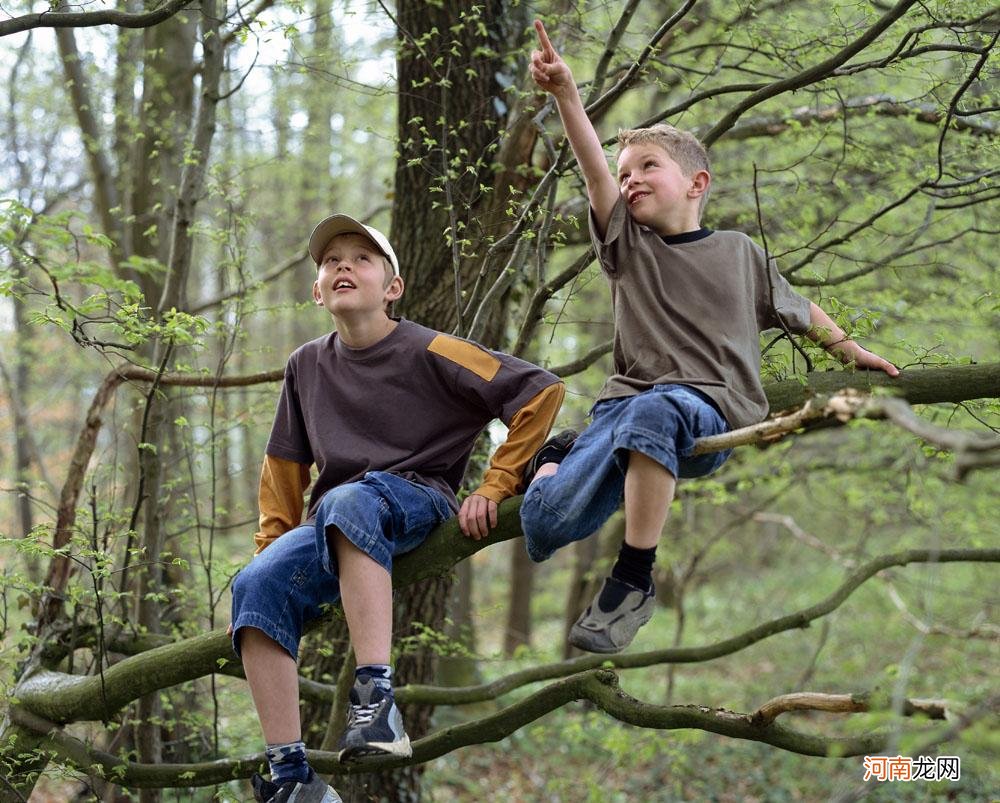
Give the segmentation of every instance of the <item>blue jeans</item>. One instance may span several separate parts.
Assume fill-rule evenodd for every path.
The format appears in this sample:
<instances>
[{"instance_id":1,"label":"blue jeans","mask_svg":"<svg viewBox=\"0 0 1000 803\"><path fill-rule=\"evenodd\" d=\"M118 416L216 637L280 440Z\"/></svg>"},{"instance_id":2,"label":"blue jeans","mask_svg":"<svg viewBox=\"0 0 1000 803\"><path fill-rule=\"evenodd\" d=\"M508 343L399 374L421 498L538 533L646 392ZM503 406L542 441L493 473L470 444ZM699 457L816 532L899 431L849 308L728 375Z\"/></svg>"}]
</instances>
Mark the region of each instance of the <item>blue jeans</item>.
<instances>
[{"instance_id":1,"label":"blue jeans","mask_svg":"<svg viewBox=\"0 0 1000 803\"><path fill-rule=\"evenodd\" d=\"M539 478L528 487L521 508L521 521L528 553L533 561L544 561L560 548L595 533L621 505L630 450L642 453L661 464L675 477L691 478L710 474L724 463L732 450L690 457L696 438L725 433L729 427L717 409L700 394L686 385L658 385L638 395L604 400L595 405L590 426L579 436L555 475Z\"/></svg>"},{"instance_id":2,"label":"blue jeans","mask_svg":"<svg viewBox=\"0 0 1000 803\"><path fill-rule=\"evenodd\" d=\"M385 472L368 472L360 481L335 487L322 496L314 521L297 527L282 535L256 556L236 577L232 590L233 648L239 654L239 629L250 626L261 630L296 658L304 623L321 616L324 607L340 600L335 554L331 554L326 535L328 527L336 527L356 546L391 573L393 557L414 549L424 541L434 527L452 515L448 499L437 490Z\"/></svg>"}]
</instances>

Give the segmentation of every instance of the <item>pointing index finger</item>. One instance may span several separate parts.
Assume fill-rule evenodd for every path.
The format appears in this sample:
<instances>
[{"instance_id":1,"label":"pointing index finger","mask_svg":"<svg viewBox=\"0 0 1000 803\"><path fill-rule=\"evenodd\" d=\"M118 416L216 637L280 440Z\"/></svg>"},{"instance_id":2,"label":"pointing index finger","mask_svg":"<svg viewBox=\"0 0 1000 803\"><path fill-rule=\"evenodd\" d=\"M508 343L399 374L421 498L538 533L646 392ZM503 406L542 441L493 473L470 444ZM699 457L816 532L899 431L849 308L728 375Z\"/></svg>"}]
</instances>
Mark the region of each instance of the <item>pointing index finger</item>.
<instances>
[{"instance_id":1,"label":"pointing index finger","mask_svg":"<svg viewBox=\"0 0 1000 803\"><path fill-rule=\"evenodd\" d=\"M543 53L546 57L553 57L557 54L548 36L542 21L537 19L533 22L536 30Z\"/></svg>"}]
</instances>

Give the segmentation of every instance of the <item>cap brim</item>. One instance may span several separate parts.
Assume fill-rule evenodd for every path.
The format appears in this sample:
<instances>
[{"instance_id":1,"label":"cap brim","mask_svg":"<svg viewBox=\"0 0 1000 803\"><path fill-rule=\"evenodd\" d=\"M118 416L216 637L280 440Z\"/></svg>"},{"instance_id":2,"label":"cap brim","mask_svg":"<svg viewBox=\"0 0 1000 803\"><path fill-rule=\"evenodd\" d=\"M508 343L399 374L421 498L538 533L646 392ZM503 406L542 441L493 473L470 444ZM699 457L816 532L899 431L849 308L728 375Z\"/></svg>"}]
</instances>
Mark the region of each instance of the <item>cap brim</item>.
<instances>
[{"instance_id":1,"label":"cap brim","mask_svg":"<svg viewBox=\"0 0 1000 803\"><path fill-rule=\"evenodd\" d=\"M328 217L317 224L310 236L308 245L309 253L315 263L319 264L326 248L332 239L338 235L352 233L363 236L373 244L389 260L395 275L400 276L398 260L387 238L374 228L366 226L359 221L347 215L341 214L336 214Z\"/></svg>"}]
</instances>

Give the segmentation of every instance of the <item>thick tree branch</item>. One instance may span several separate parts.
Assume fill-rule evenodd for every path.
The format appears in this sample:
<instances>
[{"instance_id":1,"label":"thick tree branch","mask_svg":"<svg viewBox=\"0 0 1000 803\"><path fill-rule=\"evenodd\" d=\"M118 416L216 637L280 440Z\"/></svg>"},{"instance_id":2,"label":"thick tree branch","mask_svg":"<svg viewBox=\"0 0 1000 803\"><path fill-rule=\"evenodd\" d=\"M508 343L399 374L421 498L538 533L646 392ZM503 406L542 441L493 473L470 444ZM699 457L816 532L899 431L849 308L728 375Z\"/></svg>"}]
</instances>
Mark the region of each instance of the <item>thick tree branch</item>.
<instances>
[{"instance_id":1,"label":"thick tree branch","mask_svg":"<svg viewBox=\"0 0 1000 803\"><path fill-rule=\"evenodd\" d=\"M784 114L745 121L729 130L725 137L730 140L744 140L781 134L796 126L837 122L847 117L856 117L871 114L889 117L906 117L922 123L939 126L947 114L942 109L925 104L899 100L890 95L873 95L848 100L820 108L805 106L794 109ZM998 126L992 121L974 121L970 119L960 119L952 122L954 129L990 137L997 136Z\"/></svg>"},{"instance_id":2,"label":"thick tree branch","mask_svg":"<svg viewBox=\"0 0 1000 803\"><path fill-rule=\"evenodd\" d=\"M782 714L794 711L821 711L837 713L847 713L866 712L873 710L886 710L892 702L886 698L877 698L869 693L857 695L799 692L779 696L766 702L750 715L751 721L759 725L768 725ZM922 715L930 719L942 720L947 718L949 707L948 703L941 700L907 699L903 701L901 713L906 716Z\"/></svg>"},{"instance_id":3,"label":"thick tree branch","mask_svg":"<svg viewBox=\"0 0 1000 803\"><path fill-rule=\"evenodd\" d=\"M106 10L89 12L61 13L46 12L20 16L0 22L0 37L40 27L60 28L87 27L110 25L127 28L145 28L154 26L168 19L186 6L197 4L190 0L169 0L159 8L145 13L127 13L116 10Z\"/></svg>"},{"instance_id":4,"label":"thick tree branch","mask_svg":"<svg viewBox=\"0 0 1000 803\"><path fill-rule=\"evenodd\" d=\"M621 670L662 664L699 663L732 654L781 632L802 628L839 607L856 589L883 569L915 563L1000 562L1000 548L992 549L916 549L880 556L859 567L829 596L808 608L768 621L727 639L700 647L682 647L618 655L589 655L548 665L530 668L481 686L445 688L420 686L401 687L396 691L399 701L456 705L493 699L529 683L553 679L608 665ZM98 676L75 676L42 669L19 683L16 695L21 706L38 716L56 723L105 719L131 701L151 692L207 675L236 660L225 632L217 631L153 649L119 662L104 671L104 697ZM500 523L490 536L477 542L462 536L454 519L439 526L419 549L404 556L394 568L393 583L397 588L450 570L457 562L480 549L521 535L519 516L520 496L500 504ZM326 694L333 692L312 686L310 692Z\"/></svg>"},{"instance_id":5,"label":"thick tree branch","mask_svg":"<svg viewBox=\"0 0 1000 803\"><path fill-rule=\"evenodd\" d=\"M658 706L639 701L621 691L615 672L597 668L567 677L496 713L478 720L446 728L414 742L412 758L370 762L362 766L341 765L332 751L306 751L311 765L320 773L340 775L425 763L468 745L497 742L543 716L578 700L587 700L616 720L641 727L663 730L698 729L733 738L765 743L801 755L845 757L876 753L889 742L886 733L870 733L852 737L825 737L798 731L773 721L782 706L773 701L764 709L770 720L761 715L761 710L747 714L693 705ZM198 764L154 765L126 762L106 752L94 750L47 721L28 712L16 711L12 717L17 724L48 734L48 746L61 757L80 767L100 766L104 772L128 787L206 786L248 776L263 764L263 756Z\"/></svg>"},{"instance_id":6,"label":"thick tree branch","mask_svg":"<svg viewBox=\"0 0 1000 803\"><path fill-rule=\"evenodd\" d=\"M788 410L800 406L809 398L850 388L866 392L881 388L912 404L946 403L978 398L1000 398L1000 363L984 363L902 371L896 379L882 372L841 370L818 372L789 379L765 384L765 392L772 411Z\"/></svg>"},{"instance_id":7,"label":"thick tree branch","mask_svg":"<svg viewBox=\"0 0 1000 803\"><path fill-rule=\"evenodd\" d=\"M911 403L957 402L977 398L1000 398L1000 363L905 371L894 380L881 372L836 371L810 374L806 377L769 385L765 390L772 410L789 409L805 403L809 398L851 388L869 392L881 386ZM158 381L164 385L180 385L194 387L235 387L282 379L283 372L275 371L241 377L218 378L205 374L160 374L148 369L129 367L112 371L106 377L92 403L79 437L61 495L54 542L54 549L63 549L69 542L82 483L102 424L103 410L121 381ZM720 450L748 443L762 443L775 436L795 429L810 420L829 418L833 411L825 413L820 405L814 403L806 410L737 431L699 441L695 453ZM951 445L962 447L959 465L960 476L970 469L993 465L994 449L988 444L981 448L965 441L951 440ZM59 591L64 588L72 568L69 559L61 556L53 560L46 583L51 591L46 605L57 604ZM892 409L895 423L902 425L903 415L896 407ZM428 571L423 578L440 572ZM462 558L477 550L466 550Z\"/></svg>"}]
</instances>

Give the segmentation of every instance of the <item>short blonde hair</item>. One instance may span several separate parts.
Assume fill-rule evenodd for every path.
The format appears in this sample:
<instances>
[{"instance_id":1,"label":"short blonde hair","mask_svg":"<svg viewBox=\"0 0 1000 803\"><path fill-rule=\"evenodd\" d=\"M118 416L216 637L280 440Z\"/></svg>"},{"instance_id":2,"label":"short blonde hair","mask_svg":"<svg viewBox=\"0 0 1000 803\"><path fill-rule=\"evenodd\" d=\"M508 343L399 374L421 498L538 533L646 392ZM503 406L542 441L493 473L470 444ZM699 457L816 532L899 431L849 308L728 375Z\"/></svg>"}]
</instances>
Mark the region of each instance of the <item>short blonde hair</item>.
<instances>
[{"instance_id":1,"label":"short blonde hair","mask_svg":"<svg viewBox=\"0 0 1000 803\"><path fill-rule=\"evenodd\" d=\"M617 139L619 154L629 146L643 144L653 144L658 146L679 165L685 176L689 177L701 169L711 174L709 157L703 144L692 134L665 123L660 123L643 128L619 130ZM709 190L705 191L699 202L699 217L707 202Z\"/></svg>"}]
</instances>

